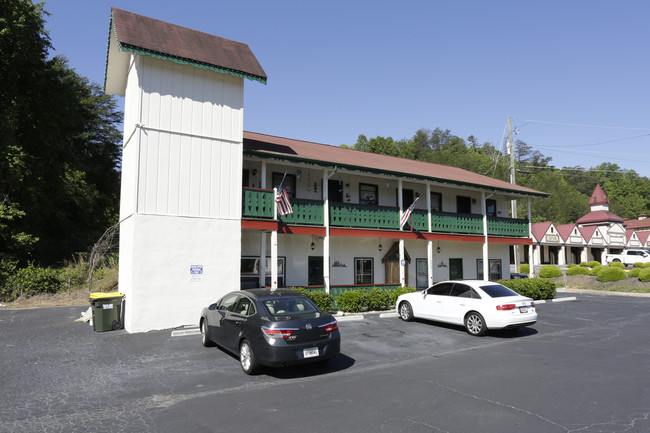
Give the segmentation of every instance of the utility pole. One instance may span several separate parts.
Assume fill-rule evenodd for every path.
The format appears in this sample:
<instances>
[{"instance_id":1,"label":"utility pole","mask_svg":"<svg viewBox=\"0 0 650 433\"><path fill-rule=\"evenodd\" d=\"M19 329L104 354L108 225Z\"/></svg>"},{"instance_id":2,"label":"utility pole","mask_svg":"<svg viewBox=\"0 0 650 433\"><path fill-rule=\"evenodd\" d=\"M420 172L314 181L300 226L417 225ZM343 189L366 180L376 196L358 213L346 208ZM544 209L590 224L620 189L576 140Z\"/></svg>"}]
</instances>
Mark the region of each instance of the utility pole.
<instances>
[{"instance_id":1,"label":"utility pole","mask_svg":"<svg viewBox=\"0 0 650 433\"><path fill-rule=\"evenodd\" d=\"M514 143L512 131L511 119L510 115L507 120L508 128L508 142L507 144L510 156L510 184L516 184L515 179L515 172ZM519 246L515 245L513 248L513 257L515 264L515 273L520 273ZM512 218L517 218L517 202L514 198L511 202L511 214Z\"/></svg>"}]
</instances>

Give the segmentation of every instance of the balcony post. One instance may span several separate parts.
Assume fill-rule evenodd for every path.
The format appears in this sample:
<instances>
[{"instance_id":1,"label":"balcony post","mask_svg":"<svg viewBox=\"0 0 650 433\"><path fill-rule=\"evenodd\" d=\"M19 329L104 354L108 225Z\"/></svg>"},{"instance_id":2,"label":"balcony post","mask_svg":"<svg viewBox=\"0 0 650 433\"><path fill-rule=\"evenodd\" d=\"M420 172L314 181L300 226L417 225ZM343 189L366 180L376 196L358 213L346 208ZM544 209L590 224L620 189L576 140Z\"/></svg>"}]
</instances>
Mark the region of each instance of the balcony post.
<instances>
[{"instance_id":1,"label":"balcony post","mask_svg":"<svg viewBox=\"0 0 650 433\"><path fill-rule=\"evenodd\" d=\"M428 287L433 286L433 241L429 240L427 244L427 255ZM426 200L428 220L428 232L431 233L432 231L432 225L431 202L431 187L429 183L426 183Z\"/></svg>"},{"instance_id":2,"label":"balcony post","mask_svg":"<svg viewBox=\"0 0 650 433\"><path fill-rule=\"evenodd\" d=\"M273 230L271 233L271 289L274 290L278 288L278 275L277 256L278 258L277 249L277 238L278 240L277 230Z\"/></svg>"},{"instance_id":3,"label":"balcony post","mask_svg":"<svg viewBox=\"0 0 650 433\"><path fill-rule=\"evenodd\" d=\"M406 284L405 279L405 266L407 266L407 264L405 260L404 247L404 240L400 238L399 243L399 252L400 268L399 266L400 272L400 279L401 287L405 287Z\"/></svg>"},{"instance_id":4,"label":"balcony post","mask_svg":"<svg viewBox=\"0 0 650 433\"><path fill-rule=\"evenodd\" d=\"M277 282L278 278L277 259L277 229L271 231L271 289L273 290L277 289L278 285ZM275 202L275 198L277 195L277 188L273 188L273 200L274 216L274 220L278 221L278 216L277 203Z\"/></svg>"},{"instance_id":5,"label":"balcony post","mask_svg":"<svg viewBox=\"0 0 650 433\"><path fill-rule=\"evenodd\" d=\"M323 275L325 291L326 293L330 293L330 265L329 267L330 259L330 238L329 195L328 181L330 176L327 169L323 169L323 173L322 190L324 206L324 214L325 236L323 242Z\"/></svg>"},{"instance_id":6,"label":"balcony post","mask_svg":"<svg viewBox=\"0 0 650 433\"><path fill-rule=\"evenodd\" d=\"M266 272L265 266L266 250L266 232L261 230L260 249L259 275L259 287L265 287L266 276L265 272Z\"/></svg>"},{"instance_id":7,"label":"balcony post","mask_svg":"<svg viewBox=\"0 0 650 433\"><path fill-rule=\"evenodd\" d=\"M485 192L481 192L481 207L483 219L483 231L484 235L483 252L483 279L487 281L489 278L489 262L488 258L489 254L488 247L488 239L487 218L486 199Z\"/></svg>"}]
</instances>

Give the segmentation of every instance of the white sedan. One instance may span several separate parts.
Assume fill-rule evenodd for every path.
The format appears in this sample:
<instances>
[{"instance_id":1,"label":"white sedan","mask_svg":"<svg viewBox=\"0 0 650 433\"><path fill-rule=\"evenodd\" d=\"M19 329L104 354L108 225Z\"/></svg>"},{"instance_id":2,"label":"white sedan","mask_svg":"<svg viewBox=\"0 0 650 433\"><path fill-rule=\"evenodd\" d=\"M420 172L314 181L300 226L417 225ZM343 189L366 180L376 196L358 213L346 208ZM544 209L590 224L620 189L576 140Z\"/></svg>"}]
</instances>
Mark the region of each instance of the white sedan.
<instances>
[{"instance_id":1,"label":"white sedan","mask_svg":"<svg viewBox=\"0 0 650 433\"><path fill-rule=\"evenodd\" d=\"M401 295L396 302L396 308L402 320L410 321L416 318L426 319L465 326L468 333L477 336L483 336L491 329L512 329L536 324L537 318L534 300L520 295L505 286L488 281L474 280L460 280L458 281L446 281L436 284L425 290Z\"/></svg>"}]
</instances>

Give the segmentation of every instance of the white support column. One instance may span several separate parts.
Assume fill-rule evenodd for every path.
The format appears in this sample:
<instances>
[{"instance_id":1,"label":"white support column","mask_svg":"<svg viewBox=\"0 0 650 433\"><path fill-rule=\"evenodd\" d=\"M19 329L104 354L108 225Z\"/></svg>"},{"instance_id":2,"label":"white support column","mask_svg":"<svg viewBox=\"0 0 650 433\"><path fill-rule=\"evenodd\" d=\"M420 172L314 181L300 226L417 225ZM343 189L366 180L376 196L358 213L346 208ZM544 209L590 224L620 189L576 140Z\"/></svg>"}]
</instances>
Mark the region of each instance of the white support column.
<instances>
[{"instance_id":1,"label":"white support column","mask_svg":"<svg viewBox=\"0 0 650 433\"><path fill-rule=\"evenodd\" d=\"M529 273L528 277L532 279L534 272L534 257L533 250L534 248L532 243L528 246L529 250ZM531 200L532 199L528 198L527 203L527 217L529 222L528 225L529 238L530 238L532 242L533 237L532 235L531 212Z\"/></svg>"},{"instance_id":2,"label":"white support column","mask_svg":"<svg viewBox=\"0 0 650 433\"><path fill-rule=\"evenodd\" d=\"M581 262L588 262L588 247L586 246L582 248L581 255Z\"/></svg>"},{"instance_id":3,"label":"white support column","mask_svg":"<svg viewBox=\"0 0 650 433\"><path fill-rule=\"evenodd\" d=\"M267 180L267 175L266 177L267 169L267 165L265 160L262 160L261 166L260 179L260 186L261 190L266 188Z\"/></svg>"},{"instance_id":4,"label":"white support column","mask_svg":"<svg viewBox=\"0 0 650 433\"><path fill-rule=\"evenodd\" d=\"M277 262L278 254L277 250L278 244L277 239L278 241L278 234L276 229L271 232L271 289L274 290L278 288L278 269Z\"/></svg>"},{"instance_id":5,"label":"white support column","mask_svg":"<svg viewBox=\"0 0 650 433\"><path fill-rule=\"evenodd\" d=\"M487 220L486 199L485 192L481 192L481 209L483 217L483 231L484 235L483 252L483 280L489 280L489 260L488 239Z\"/></svg>"},{"instance_id":6,"label":"white support column","mask_svg":"<svg viewBox=\"0 0 650 433\"><path fill-rule=\"evenodd\" d=\"M267 233L264 231L260 231L261 238L260 239L260 251L259 274L259 287L265 287L266 275L265 261L266 255L266 243Z\"/></svg>"},{"instance_id":7,"label":"white support column","mask_svg":"<svg viewBox=\"0 0 650 433\"><path fill-rule=\"evenodd\" d=\"M428 287L432 286L433 284L433 268L434 264L433 259L433 241L429 240L427 246L427 255L428 263L427 261L428 267L427 265L428 275Z\"/></svg>"},{"instance_id":8,"label":"white support column","mask_svg":"<svg viewBox=\"0 0 650 433\"><path fill-rule=\"evenodd\" d=\"M328 197L329 193L328 182L330 176L329 176L326 168L323 172L322 190L324 202L324 221L326 233L323 242L323 276L325 289L326 293L330 293L330 229L329 206L329 201Z\"/></svg>"},{"instance_id":9,"label":"white support column","mask_svg":"<svg viewBox=\"0 0 650 433\"><path fill-rule=\"evenodd\" d=\"M277 229L271 231L271 289L273 290L277 289L278 285L277 283L278 279L277 256L278 258L277 248L278 244L277 239ZM275 202L275 198L277 195L277 188L273 188L274 212L274 220L277 221L278 219L278 214L277 203Z\"/></svg>"},{"instance_id":10,"label":"white support column","mask_svg":"<svg viewBox=\"0 0 650 433\"><path fill-rule=\"evenodd\" d=\"M400 238L399 243L399 253L400 267L399 265L400 273L400 282L402 287L405 287L406 284L405 279L405 268L408 264L406 263L404 251L404 240Z\"/></svg>"},{"instance_id":11,"label":"white support column","mask_svg":"<svg viewBox=\"0 0 650 433\"><path fill-rule=\"evenodd\" d=\"M399 243L399 261L400 283L403 288L405 285L405 270L406 262L405 264L404 245L404 240L400 238ZM398 205L399 209L400 221L404 211L402 205L403 199L403 184L402 179L398 179ZM399 229L402 230L402 227Z\"/></svg>"},{"instance_id":12,"label":"white support column","mask_svg":"<svg viewBox=\"0 0 650 433\"><path fill-rule=\"evenodd\" d=\"M427 244L427 256L428 286L429 287L433 285L433 269L434 265L433 258L433 241L429 240ZM431 233L432 231L431 198L431 187L428 182L426 185L426 198L428 217L428 232Z\"/></svg>"},{"instance_id":13,"label":"white support column","mask_svg":"<svg viewBox=\"0 0 650 433\"><path fill-rule=\"evenodd\" d=\"M560 245L558 256L558 265L563 266L567 264L566 261L566 246L562 245L561 247Z\"/></svg>"},{"instance_id":14,"label":"white support column","mask_svg":"<svg viewBox=\"0 0 650 433\"><path fill-rule=\"evenodd\" d=\"M431 188L429 183L427 183L426 186L426 201L428 216L428 230L431 234L432 230L432 225L431 204Z\"/></svg>"}]
</instances>

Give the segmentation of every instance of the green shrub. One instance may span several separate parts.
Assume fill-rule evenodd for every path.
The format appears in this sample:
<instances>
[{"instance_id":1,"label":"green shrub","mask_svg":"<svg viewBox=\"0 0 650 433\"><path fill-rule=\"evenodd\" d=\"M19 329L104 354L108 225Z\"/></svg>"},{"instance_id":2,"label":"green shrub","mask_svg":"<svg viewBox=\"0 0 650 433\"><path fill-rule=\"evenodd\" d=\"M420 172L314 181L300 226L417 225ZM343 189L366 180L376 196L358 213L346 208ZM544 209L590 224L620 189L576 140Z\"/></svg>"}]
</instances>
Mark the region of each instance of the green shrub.
<instances>
[{"instance_id":1,"label":"green shrub","mask_svg":"<svg viewBox=\"0 0 650 433\"><path fill-rule=\"evenodd\" d=\"M587 275L591 272L586 268L578 266L574 266L569 268L568 268L566 272L566 275Z\"/></svg>"},{"instance_id":2,"label":"green shrub","mask_svg":"<svg viewBox=\"0 0 650 433\"><path fill-rule=\"evenodd\" d=\"M644 263L643 267L645 268L649 268L650 266L650 262L646 262L648 263Z\"/></svg>"},{"instance_id":3,"label":"green shrub","mask_svg":"<svg viewBox=\"0 0 650 433\"><path fill-rule=\"evenodd\" d=\"M644 267L644 263L642 262L635 262L633 265L634 268L642 268Z\"/></svg>"},{"instance_id":4,"label":"green shrub","mask_svg":"<svg viewBox=\"0 0 650 433\"><path fill-rule=\"evenodd\" d=\"M593 268L597 266L602 266L602 264L600 262L596 261L591 261L587 263L587 266Z\"/></svg>"},{"instance_id":5,"label":"green shrub","mask_svg":"<svg viewBox=\"0 0 650 433\"><path fill-rule=\"evenodd\" d=\"M632 269L631 269L628 274L628 277L639 277L639 275L642 270L642 268L636 267Z\"/></svg>"},{"instance_id":6,"label":"green shrub","mask_svg":"<svg viewBox=\"0 0 650 433\"><path fill-rule=\"evenodd\" d=\"M391 307L391 293L387 290L383 290L374 286L367 294L367 308L372 311L385 310Z\"/></svg>"},{"instance_id":7,"label":"green shrub","mask_svg":"<svg viewBox=\"0 0 650 433\"><path fill-rule=\"evenodd\" d=\"M339 311L352 312L360 312L364 309L368 308L368 291L361 289L357 289L359 290L346 291L342 293L338 296L336 300L338 307Z\"/></svg>"},{"instance_id":8,"label":"green shrub","mask_svg":"<svg viewBox=\"0 0 650 433\"><path fill-rule=\"evenodd\" d=\"M567 268L571 268L576 266L575 264L569 263L568 265L567 263Z\"/></svg>"},{"instance_id":9,"label":"green shrub","mask_svg":"<svg viewBox=\"0 0 650 433\"><path fill-rule=\"evenodd\" d=\"M520 273L527 274L529 274L530 270L530 268L529 264L521 264L520 267Z\"/></svg>"},{"instance_id":10,"label":"green shrub","mask_svg":"<svg viewBox=\"0 0 650 433\"><path fill-rule=\"evenodd\" d=\"M639 280L643 282L650 282L650 267L644 267L639 273Z\"/></svg>"},{"instance_id":11,"label":"green shrub","mask_svg":"<svg viewBox=\"0 0 650 433\"><path fill-rule=\"evenodd\" d=\"M532 298L536 300L542 300L555 298L556 292L556 285L554 281L546 278L522 278L524 279L504 280L497 282L511 289L521 295Z\"/></svg>"},{"instance_id":12,"label":"green shrub","mask_svg":"<svg viewBox=\"0 0 650 433\"><path fill-rule=\"evenodd\" d=\"M542 267L540 271L539 276L543 278L551 278L558 277L562 276L562 272L559 267L558 267L554 265L546 265Z\"/></svg>"},{"instance_id":13,"label":"green shrub","mask_svg":"<svg viewBox=\"0 0 650 433\"><path fill-rule=\"evenodd\" d=\"M390 304L391 308L395 306L398 297L403 294L415 292L417 290L416 289L410 286L407 286L403 287L398 287L393 289L389 292L390 294Z\"/></svg>"},{"instance_id":14,"label":"green shrub","mask_svg":"<svg viewBox=\"0 0 650 433\"><path fill-rule=\"evenodd\" d=\"M581 261L580 266L585 267L589 266L588 265L587 262L582 262Z\"/></svg>"},{"instance_id":15,"label":"green shrub","mask_svg":"<svg viewBox=\"0 0 650 433\"><path fill-rule=\"evenodd\" d=\"M308 290L301 287L294 287L292 289L297 291L313 301L320 309L324 311L328 311L333 309L334 299L333 295L327 293L323 290Z\"/></svg>"},{"instance_id":16,"label":"green shrub","mask_svg":"<svg viewBox=\"0 0 650 433\"><path fill-rule=\"evenodd\" d=\"M598 276L598 274L604 267L600 265L592 267L590 272L589 275L596 276Z\"/></svg>"},{"instance_id":17,"label":"green shrub","mask_svg":"<svg viewBox=\"0 0 650 433\"><path fill-rule=\"evenodd\" d=\"M597 280L601 282L617 281L627 279L627 274L623 269L616 267L602 267L597 276Z\"/></svg>"},{"instance_id":18,"label":"green shrub","mask_svg":"<svg viewBox=\"0 0 650 433\"><path fill-rule=\"evenodd\" d=\"M2 297L8 301L12 301L20 297L30 297L39 294L51 294L56 293L65 287L59 277L59 271L51 268L43 268L34 266L30 264L28 267L20 269L14 274L9 277L2 292Z\"/></svg>"},{"instance_id":19,"label":"green shrub","mask_svg":"<svg viewBox=\"0 0 650 433\"><path fill-rule=\"evenodd\" d=\"M623 269L627 266L621 262L612 262L607 266L611 267L620 268L618 269Z\"/></svg>"}]
</instances>

